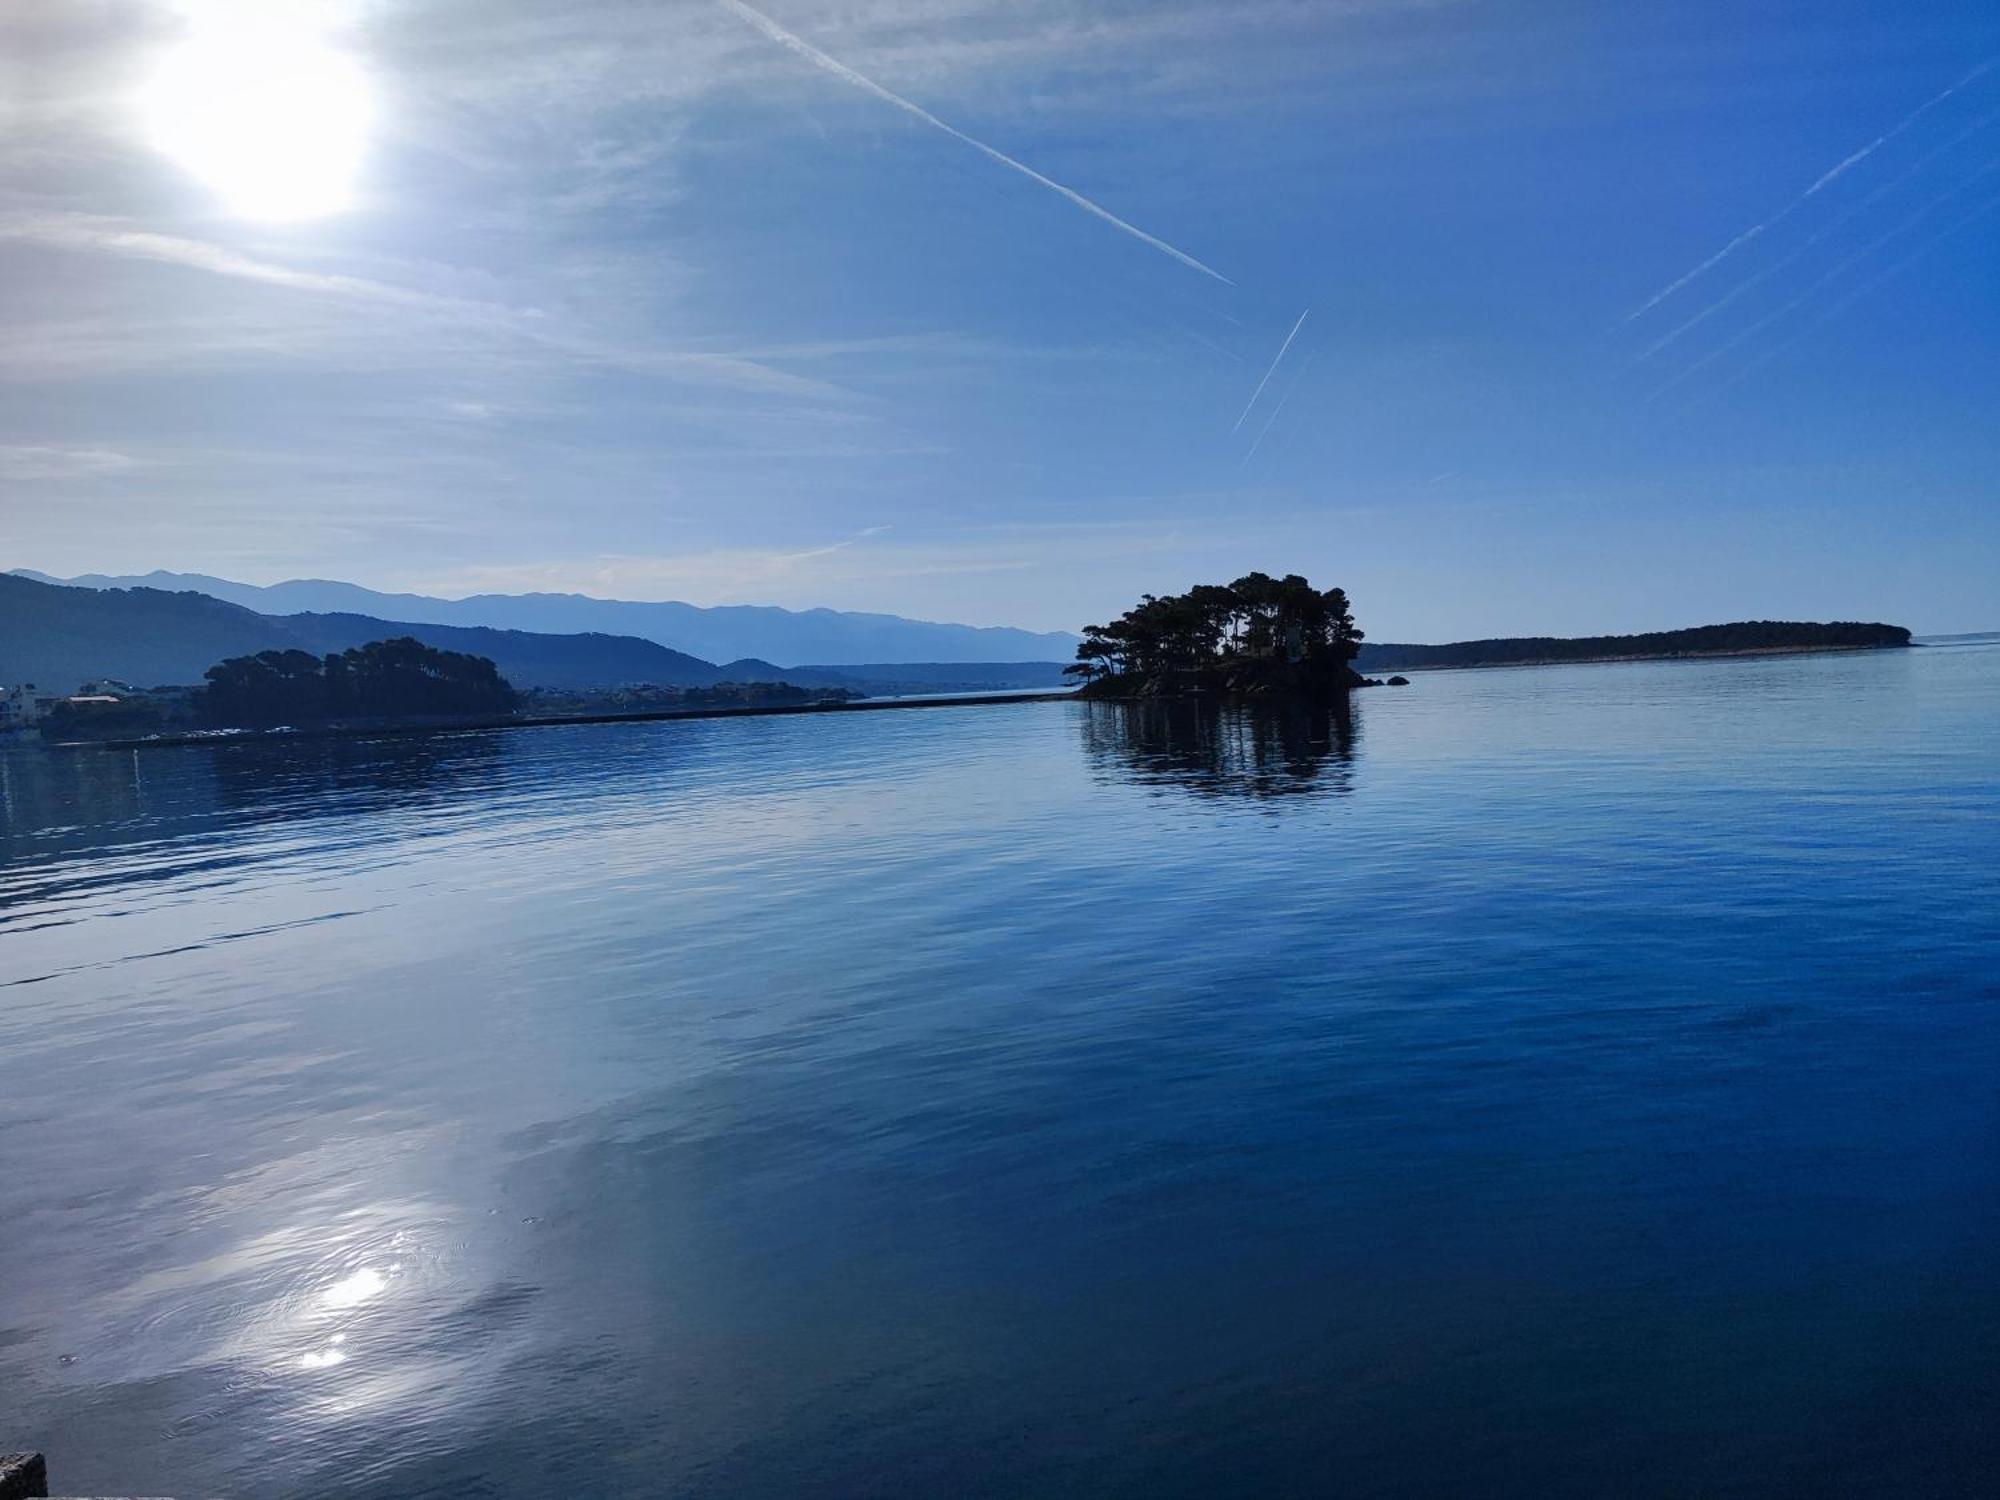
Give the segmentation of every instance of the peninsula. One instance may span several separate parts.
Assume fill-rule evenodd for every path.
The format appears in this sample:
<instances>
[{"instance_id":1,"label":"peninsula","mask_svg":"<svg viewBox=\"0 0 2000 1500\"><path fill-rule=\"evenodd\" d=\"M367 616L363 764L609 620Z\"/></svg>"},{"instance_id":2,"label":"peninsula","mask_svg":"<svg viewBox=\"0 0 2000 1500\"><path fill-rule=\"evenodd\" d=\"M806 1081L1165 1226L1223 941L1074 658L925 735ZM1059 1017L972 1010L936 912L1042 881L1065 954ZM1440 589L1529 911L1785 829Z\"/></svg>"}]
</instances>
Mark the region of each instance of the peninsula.
<instances>
[{"instance_id":1,"label":"peninsula","mask_svg":"<svg viewBox=\"0 0 2000 1500\"><path fill-rule=\"evenodd\" d=\"M1440 644L1368 643L1361 648L1356 665L1367 672L1718 657L1899 648L1912 644L1909 628L1876 622L1815 622L1756 620L1637 634L1571 638L1529 637L1483 639Z\"/></svg>"}]
</instances>

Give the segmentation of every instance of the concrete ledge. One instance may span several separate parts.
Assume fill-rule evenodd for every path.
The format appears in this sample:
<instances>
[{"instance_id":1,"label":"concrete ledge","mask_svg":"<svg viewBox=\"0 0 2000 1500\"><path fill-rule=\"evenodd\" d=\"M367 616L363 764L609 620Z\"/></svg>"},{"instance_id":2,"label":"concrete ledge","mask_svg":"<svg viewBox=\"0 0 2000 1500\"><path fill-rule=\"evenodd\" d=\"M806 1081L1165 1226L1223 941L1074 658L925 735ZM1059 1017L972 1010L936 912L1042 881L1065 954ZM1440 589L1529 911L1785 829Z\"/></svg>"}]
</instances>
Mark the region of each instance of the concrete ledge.
<instances>
[{"instance_id":1,"label":"concrete ledge","mask_svg":"<svg viewBox=\"0 0 2000 1500\"><path fill-rule=\"evenodd\" d=\"M45 1459L40 1453L0 1454L0 1500L40 1500L49 1496ZM145 1497L62 1497L62 1500L145 1500ZM153 1500L164 1500L163 1496Z\"/></svg>"},{"instance_id":2,"label":"concrete ledge","mask_svg":"<svg viewBox=\"0 0 2000 1500\"><path fill-rule=\"evenodd\" d=\"M283 731L261 730L167 734L136 738L55 742L52 748L62 750L124 750L201 746L218 747L262 743L292 743L312 740L396 737L510 729L629 724L684 720L805 716L939 708L1002 706L1033 702L1078 699L1074 689L1057 688L999 692L748 706L714 706L618 713L608 712L379 723L372 725L323 725Z\"/></svg>"}]
</instances>

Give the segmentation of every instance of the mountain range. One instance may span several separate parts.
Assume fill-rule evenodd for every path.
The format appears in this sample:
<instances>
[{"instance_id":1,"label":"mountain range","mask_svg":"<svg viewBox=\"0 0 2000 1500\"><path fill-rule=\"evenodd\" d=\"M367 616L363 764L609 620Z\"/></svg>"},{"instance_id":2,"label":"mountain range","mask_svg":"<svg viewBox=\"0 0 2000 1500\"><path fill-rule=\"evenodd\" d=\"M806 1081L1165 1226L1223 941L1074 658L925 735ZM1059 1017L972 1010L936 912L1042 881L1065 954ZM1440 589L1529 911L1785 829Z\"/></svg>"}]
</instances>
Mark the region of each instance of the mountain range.
<instances>
[{"instance_id":1,"label":"mountain range","mask_svg":"<svg viewBox=\"0 0 2000 1500\"><path fill-rule=\"evenodd\" d=\"M638 638L598 634L555 636L528 632L395 621L348 613L307 613L274 617L198 593L143 588L102 590L47 584L19 575L0 575L0 683L31 682L66 693L90 678L112 678L144 686L200 683L207 668L226 658L270 650L300 649L320 656L396 636L412 635L427 645L491 658L510 681L522 686L591 687L636 681L705 687L731 675L710 663Z\"/></svg>"},{"instance_id":2,"label":"mountain range","mask_svg":"<svg viewBox=\"0 0 2000 1500\"><path fill-rule=\"evenodd\" d=\"M31 683L66 694L87 680L112 679L147 686L199 684L207 668L225 659L270 650L298 649L322 656L378 640L409 635L431 646L490 658L507 680L523 688L602 689L636 683L703 688L722 682L788 682L801 687L839 687L870 695L1056 686L1064 683L1060 661L805 664L787 667L752 657L716 664L638 637L594 632L558 634L382 618L343 611L266 615L238 604L191 591L53 584L16 572L0 575L0 684Z\"/></svg>"},{"instance_id":3,"label":"mountain range","mask_svg":"<svg viewBox=\"0 0 2000 1500\"><path fill-rule=\"evenodd\" d=\"M1078 638L1072 634L921 621L890 615L817 609L796 611L770 606L700 607L684 603L612 600L564 593L484 594L459 599L381 592L341 581L300 579L262 587L206 575L160 571L132 576L89 574L65 579L21 568L14 575L45 583L95 589L140 589L205 595L267 616L358 615L399 622L564 635L586 633L636 637L707 662L724 663L748 658L789 667L804 663L835 667L890 663L1009 663L1071 660Z\"/></svg>"}]
</instances>

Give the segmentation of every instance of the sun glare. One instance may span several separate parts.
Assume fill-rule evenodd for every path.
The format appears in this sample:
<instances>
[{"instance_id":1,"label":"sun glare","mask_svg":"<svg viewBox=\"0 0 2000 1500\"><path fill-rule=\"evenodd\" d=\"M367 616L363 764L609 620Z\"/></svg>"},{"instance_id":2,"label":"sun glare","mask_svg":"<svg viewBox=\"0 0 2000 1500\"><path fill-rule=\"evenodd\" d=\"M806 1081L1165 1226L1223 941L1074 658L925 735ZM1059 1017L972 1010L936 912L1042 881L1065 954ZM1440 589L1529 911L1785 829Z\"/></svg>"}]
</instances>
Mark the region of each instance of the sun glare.
<instances>
[{"instance_id":1,"label":"sun glare","mask_svg":"<svg viewBox=\"0 0 2000 1500\"><path fill-rule=\"evenodd\" d=\"M162 58L143 90L139 108L150 143L214 191L234 213L263 220L299 220L336 213L352 205L373 110L368 81L358 62L309 27L238 25L204 26Z\"/></svg>"}]
</instances>

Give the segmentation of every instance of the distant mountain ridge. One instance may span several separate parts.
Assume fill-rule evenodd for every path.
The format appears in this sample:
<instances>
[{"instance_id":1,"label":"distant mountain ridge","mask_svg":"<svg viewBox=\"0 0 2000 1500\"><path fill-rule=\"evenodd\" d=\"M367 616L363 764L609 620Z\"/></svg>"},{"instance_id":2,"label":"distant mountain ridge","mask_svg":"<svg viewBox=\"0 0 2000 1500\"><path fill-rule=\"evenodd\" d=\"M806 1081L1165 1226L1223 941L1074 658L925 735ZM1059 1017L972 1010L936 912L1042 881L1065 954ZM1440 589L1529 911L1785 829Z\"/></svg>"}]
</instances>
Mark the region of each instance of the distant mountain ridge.
<instances>
[{"instance_id":1,"label":"distant mountain ridge","mask_svg":"<svg viewBox=\"0 0 2000 1500\"><path fill-rule=\"evenodd\" d=\"M29 683L66 693L88 679L111 678L146 686L199 684L207 668L225 659L268 650L301 649L321 656L385 639L409 635L430 646L490 658L509 681L520 687L599 688L633 682L708 687L726 676L710 663L642 639L601 634L558 635L380 619L356 614L265 615L200 593L146 589L96 589L44 583L19 575L0 575L0 684Z\"/></svg>"},{"instance_id":2,"label":"distant mountain ridge","mask_svg":"<svg viewBox=\"0 0 2000 1500\"><path fill-rule=\"evenodd\" d=\"M1072 634L910 620L899 616L818 609L794 611L772 606L694 606L686 603L607 600L574 593L482 594L459 600L380 592L337 580L298 579L262 587L205 575L159 571L134 577L91 574L62 578L18 568L14 575L43 583L95 589L143 589L201 594L274 617L307 613L360 615L403 622L488 628L560 635L590 633L637 637L712 663L751 658L785 666L809 662L829 667L907 662L1006 663L1070 659L1079 638Z\"/></svg>"},{"instance_id":3,"label":"distant mountain ridge","mask_svg":"<svg viewBox=\"0 0 2000 1500\"><path fill-rule=\"evenodd\" d=\"M198 592L48 583L19 572L0 575L0 686L31 682L50 692L70 693L83 681L110 678L143 687L199 684L208 668L230 657L294 648L322 655L405 635L434 647L488 658L518 688L607 689L643 683L666 687L708 687L724 682L788 682L806 688L842 688L869 695L1062 685L1062 662L880 663L787 667L748 657L719 665L638 637L591 632L556 634L390 619L355 613L301 613L274 617Z\"/></svg>"}]
</instances>

